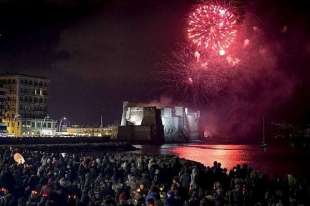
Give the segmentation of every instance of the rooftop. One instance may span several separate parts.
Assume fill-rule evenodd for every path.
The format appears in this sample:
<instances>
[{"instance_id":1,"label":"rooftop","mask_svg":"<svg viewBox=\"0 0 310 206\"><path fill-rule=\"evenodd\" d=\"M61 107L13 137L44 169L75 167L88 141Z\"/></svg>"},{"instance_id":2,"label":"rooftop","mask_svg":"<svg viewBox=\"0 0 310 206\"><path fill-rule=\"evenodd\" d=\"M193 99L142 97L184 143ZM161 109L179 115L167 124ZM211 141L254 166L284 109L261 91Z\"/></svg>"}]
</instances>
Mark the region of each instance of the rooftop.
<instances>
[{"instance_id":1,"label":"rooftop","mask_svg":"<svg viewBox=\"0 0 310 206\"><path fill-rule=\"evenodd\" d=\"M46 80L48 80L48 78L42 76L34 75L25 74L17 73L0 73L0 78L3 77L19 77L32 78L36 78Z\"/></svg>"}]
</instances>

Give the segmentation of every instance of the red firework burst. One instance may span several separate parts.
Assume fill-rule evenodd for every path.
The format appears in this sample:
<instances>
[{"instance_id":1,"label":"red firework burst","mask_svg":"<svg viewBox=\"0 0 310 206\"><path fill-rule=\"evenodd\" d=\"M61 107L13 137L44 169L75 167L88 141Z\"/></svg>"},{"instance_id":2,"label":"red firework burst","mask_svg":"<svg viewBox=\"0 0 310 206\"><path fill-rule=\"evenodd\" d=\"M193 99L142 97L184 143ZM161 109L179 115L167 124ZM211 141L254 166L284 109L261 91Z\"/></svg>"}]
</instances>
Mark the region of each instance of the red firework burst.
<instances>
[{"instance_id":1,"label":"red firework burst","mask_svg":"<svg viewBox=\"0 0 310 206\"><path fill-rule=\"evenodd\" d=\"M188 102L196 106L203 104L208 101L209 98L219 95L225 88L230 79L234 77L237 71L233 69L222 69L225 65L220 61L212 60L210 62L206 55L201 55L190 48L185 46L182 46L174 52L162 66L162 70L160 72L160 78L163 84L163 89L166 94L173 96L176 100L181 101ZM229 67L228 63L225 67Z\"/></svg>"},{"instance_id":2,"label":"red firework burst","mask_svg":"<svg viewBox=\"0 0 310 206\"><path fill-rule=\"evenodd\" d=\"M189 15L188 22L187 35L189 39L201 53L210 50L221 56L225 55L227 50L235 39L237 31L236 27L237 25L237 18L234 14L230 9L220 5L216 4L201 4Z\"/></svg>"}]
</instances>

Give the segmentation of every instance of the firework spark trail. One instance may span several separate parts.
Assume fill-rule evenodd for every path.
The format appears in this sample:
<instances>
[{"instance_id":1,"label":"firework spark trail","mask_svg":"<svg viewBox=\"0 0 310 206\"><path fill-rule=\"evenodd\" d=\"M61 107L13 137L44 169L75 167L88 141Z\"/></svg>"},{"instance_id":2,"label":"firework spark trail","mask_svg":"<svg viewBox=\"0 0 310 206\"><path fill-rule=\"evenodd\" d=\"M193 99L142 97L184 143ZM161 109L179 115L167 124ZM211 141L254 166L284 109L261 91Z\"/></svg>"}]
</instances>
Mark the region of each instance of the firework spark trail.
<instances>
[{"instance_id":1,"label":"firework spark trail","mask_svg":"<svg viewBox=\"0 0 310 206\"><path fill-rule=\"evenodd\" d=\"M233 42L236 37L237 31L237 18L235 14L227 8L219 4L211 4L202 3L204 4L199 4L197 8L189 15L188 19L188 23L187 34L188 38L194 45L199 52L208 52L212 51L221 56L223 56L227 53L226 51L230 46Z\"/></svg>"},{"instance_id":2,"label":"firework spark trail","mask_svg":"<svg viewBox=\"0 0 310 206\"><path fill-rule=\"evenodd\" d=\"M185 44L179 47L177 51L173 52L171 57L166 63L164 70L161 74L166 89L177 96L181 101L184 100L197 106L205 103L213 96L220 94L226 86L228 81L230 81L235 72L232 68L241 61L229 54L229 48L235 39L237 32L236 28L237 22L237 18L230 10L229 6L226 8L220 4L213 2L213 4L199 4L197 8L189 15L187 29L187 34L190 44Z\"/></svg>"},{"instance_id":3,"label":"firework spark trail","mask_svg":"<svg viewBox=\"0 0 310 206\"><path fill-rule=\"evenodd\" d=\"M164 89L175 96L180 100L184 100L195 105L204 104L210 99L224 94L232 90L233 84L241 78L252 76L257 70L252 68L257 64L252 62L254 61L261 66L266 61L267 53L262 54L260 47L265 51L269 51L257 39L261 34L258 29L257 25L252 25L247 22L238 23L238 33L237 30L237 16L234 11L233 6L224 7L224 4L218 4L215 2L206 4L199 4L196 10L190 14L189 19L195 18L197 24L189 24L186 31L188 35L197 31L198 34L188 38L189 42L179 45L179 47L164 64L163 70L160 75L164 86ZM228 15L224 19L227 23L224 28L220 27L223 31L218 30L210 36L209 31L212 23L217 24L224 15ZM205 46L200 48L195 45L195 39L206 40ZM202 17L211 16L211 21ZM222 54L220 48L226 48ZM199 17L194 13L200 11ZM210 15L205 13L210 11ZM204 25L198 25L199 22ZM190 30L191 28L197 30ZM228 37L224 38L226 34Z\"/></svg>"},{"instance_id":4,"label":"firework spark trail","mask_svg":"<svg viewBox=\"0 0 310 206\"><path fill-rule=\"evenodd\" d=\"M172 54L164 64L160 75L166 92L174 96L179 100L188 102L198 106L206 103L210 97L217 95L223 91L228 82L232 79L236 72L232 69L223 69L223 63L214 60L210 61L206 55L198 55L193 49L182 44L177 51L171 53ZM226 66L230 66L227 63Z\"/></svg>"},{"instance_id":5,"label":"firework spark trail","mask_svg":"<svg viewBox=\"0 0 310 206\"><path fill-rule=\"evenodd\" d=\"M160 76L164 86L163 90L177 97L178 101L184 101L198 105L202 105L214 98L227 94L237 87L238 83L242 79L255 79L255 75L266 67L272 65L275 58L270 52L267 45L262 38L262 34L256 21L254 25L253 22L249 19L245 18L241 25L238 28L238 35L225 55L221 56L216 53L202 52L197 51L191 44L185 43L179 46L164 63Z\"/></svg>"}]
</instances>

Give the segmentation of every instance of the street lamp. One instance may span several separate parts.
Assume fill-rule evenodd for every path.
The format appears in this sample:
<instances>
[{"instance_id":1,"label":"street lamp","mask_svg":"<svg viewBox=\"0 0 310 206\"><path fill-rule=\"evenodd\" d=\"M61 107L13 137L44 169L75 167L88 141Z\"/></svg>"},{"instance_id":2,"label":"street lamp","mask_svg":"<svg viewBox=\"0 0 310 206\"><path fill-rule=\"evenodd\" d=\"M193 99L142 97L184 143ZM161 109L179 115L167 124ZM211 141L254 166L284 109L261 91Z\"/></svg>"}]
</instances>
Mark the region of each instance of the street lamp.
<instances>
[{"instance_id":1,"label":"street lamp","mask_svg":"<svg viewBox=\"0 0 310 206\"><path fill-rule=\"evenodd\" d=\"M63 121L67 120L67 118L65 117L63 117L60 121L58 128L58 131L61 132L60 128L61 129L62 120Z\"/></svg>"},{"instance_id":2,"label":"street lamp","mask_svg":"<svg viewBox=\"0 0 310 206\"><path fill-rule=\"evenodd\" d=\"M47 116L45 116L41 125L41 129L40 134L41 135L43 128L45 128L44 124L45 125L46 118L47 119L51 118L49 116L48 114Z\"/></svg>"},{"instance_id":3,"label":"street lamp","mask_svg":"<svg viewBox=\"0 0 310 206\"><path fill-rule=\"evenodd\" d=\"M16 124L17 123L18 123L20 119L21 116L19 114L15 114L13 119L14 125L13 131L14 131L16 137L17 135L17 131L16 130L20 130L19 129L19 127L22 125L17 124L17 127ZM17 119L18 122L16 122ZM17 129L15 130L15 127Z\"/></svg>"}]
</instances>

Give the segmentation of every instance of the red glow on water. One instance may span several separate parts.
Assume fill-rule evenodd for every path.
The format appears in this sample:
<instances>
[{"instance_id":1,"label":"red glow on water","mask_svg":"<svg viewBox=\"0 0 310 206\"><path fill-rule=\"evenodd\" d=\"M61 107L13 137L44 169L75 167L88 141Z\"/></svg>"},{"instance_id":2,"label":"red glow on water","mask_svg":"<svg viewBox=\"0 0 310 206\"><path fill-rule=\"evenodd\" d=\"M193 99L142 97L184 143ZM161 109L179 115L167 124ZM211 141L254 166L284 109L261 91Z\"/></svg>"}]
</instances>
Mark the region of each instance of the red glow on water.
<instances>
[{"instance_id":1,"label":"red glow on water","mask_svg":"<svg viewBox=\"0 0 310 206\"><path fill-rule=\"evenodd\" d=\"M225 145L203 144L182 144L180 145L170 144L168 145L157 146L151 145L135 145L135 147L142 149L135 152L145 154L165 154L174 155L185 159L199 162L207 166L213 166L214 161L220 162L223 168L232 169L239 164L240 165L246 164L255 169L270 175L277 174L275 175L284 174L296 174L300 173L309 175L302 165L306 165L310 155L298 150L286 147L270 145L267 150L263 150L257 145Z\"/></svg>"},{"instance_id":2,"label":"red glow on water","mask_svg":"<svg viewBox=\"0 0 310 206\"><path fill-rule=\"evenodd\" d=\"M230 169L237 165L238 164L245 164L249 162L243 160L246 158L241 156L244 154L237 149L226 149L222 147L220 146L222 145L211 145L207 147L199 145L191 145L194 147L179 147L171 148L170 152L182 158L183 158L199 162L203 164L208 166L212 166L214 161L217 161L221 163L223 167ZM208 154L203 155L206 151L207 148L208 150Z\"/></svg>"}]
</instances>

